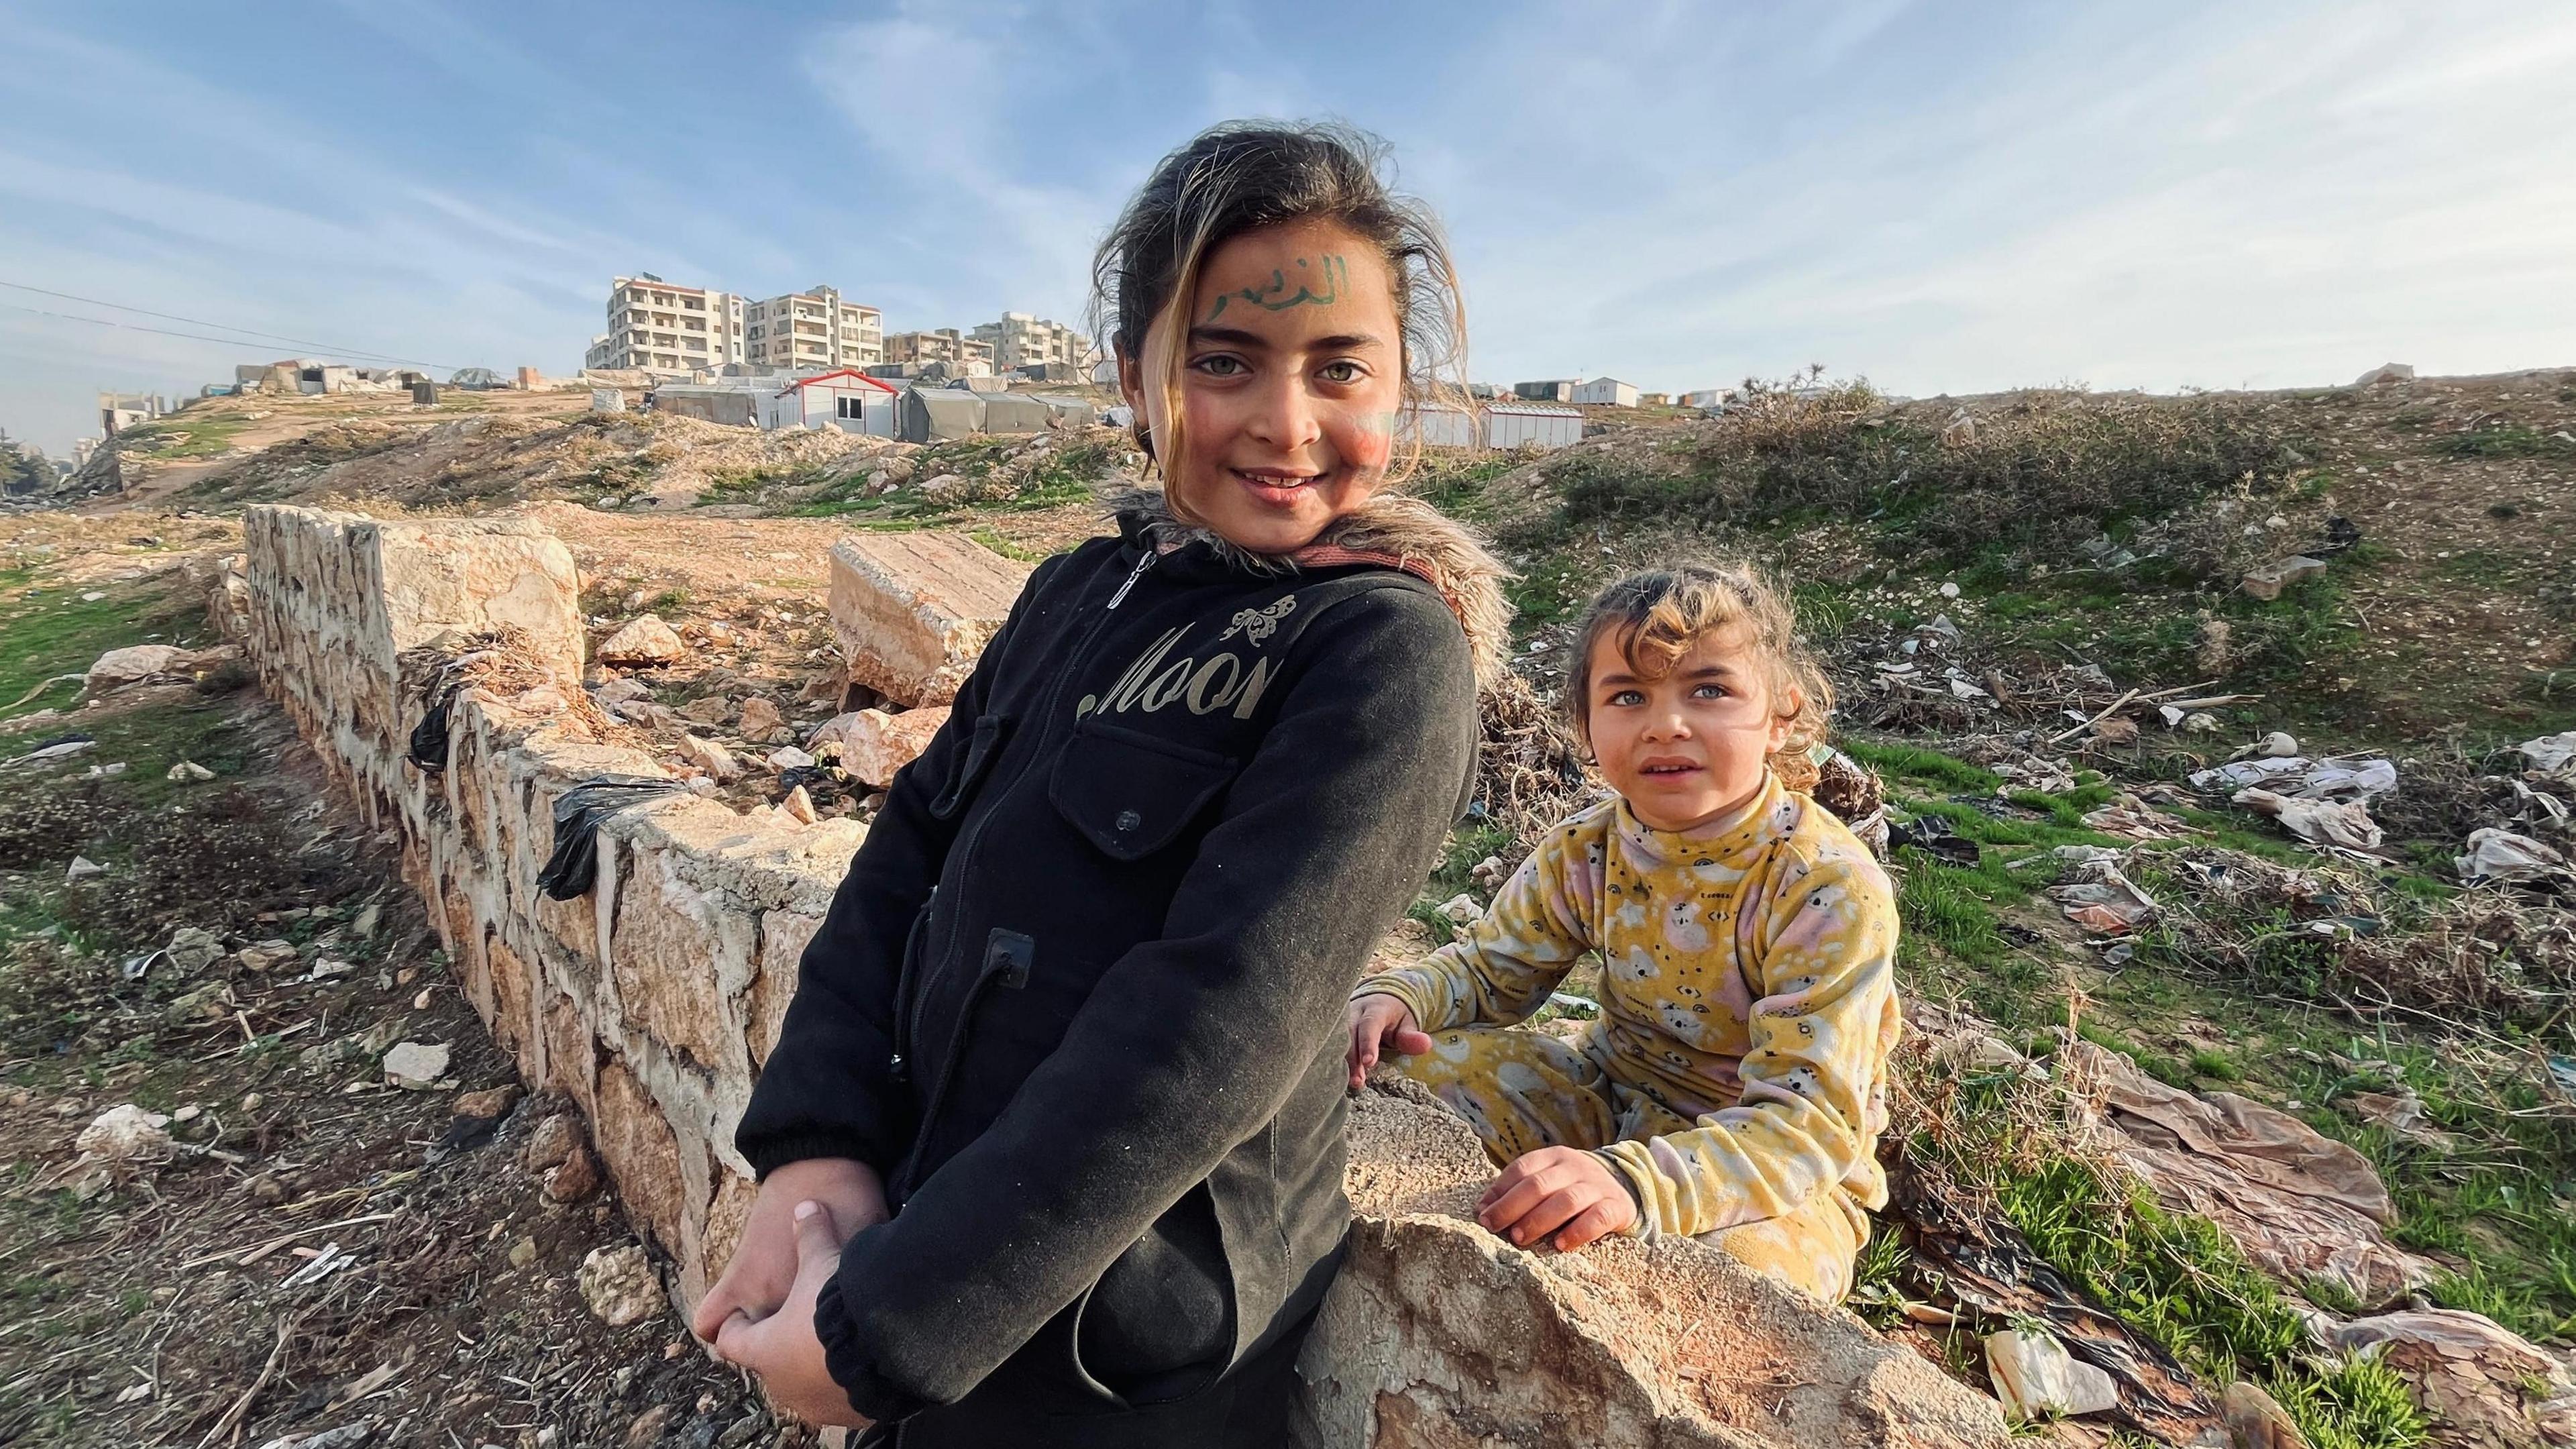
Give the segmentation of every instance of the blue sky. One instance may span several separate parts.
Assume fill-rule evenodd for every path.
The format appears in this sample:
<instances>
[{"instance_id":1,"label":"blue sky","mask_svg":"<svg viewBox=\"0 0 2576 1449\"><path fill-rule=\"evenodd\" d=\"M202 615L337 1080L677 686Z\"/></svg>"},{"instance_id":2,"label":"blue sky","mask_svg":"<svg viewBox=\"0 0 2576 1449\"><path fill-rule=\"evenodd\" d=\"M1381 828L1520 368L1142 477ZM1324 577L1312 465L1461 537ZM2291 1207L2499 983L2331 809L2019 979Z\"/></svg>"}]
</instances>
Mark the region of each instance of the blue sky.
<instances>
[{"instance_id":1,"label":"blue sky","mask_svg":"<svg viewBox=\"0 0 2576 1449\"><path fill-rule=\"evenodd\" d=\"M2337 383L2391 359L2446 373L2576 362L2576 8L2562 3L2163 3L1381 4L777 5L0 4L0 280L444 366L575 368L621 271L767 296L824 281L883 308L889 329L972 324L1008 308L1079 320L1091 245L1156 157L1206 123L1238 115L1339 116L1391 140L1406 184L1445 216L1467 281L1476 378L1614 374L1653 389L1716 385L1818 363L1914 395L2060 382L2157 389ZM191 391L243 362L328 348L199 342L34 315L26 307L189 332L202 329L0 287L0 427L59 451L90 430L98 387Z\"/></svg>"}]
</instances>

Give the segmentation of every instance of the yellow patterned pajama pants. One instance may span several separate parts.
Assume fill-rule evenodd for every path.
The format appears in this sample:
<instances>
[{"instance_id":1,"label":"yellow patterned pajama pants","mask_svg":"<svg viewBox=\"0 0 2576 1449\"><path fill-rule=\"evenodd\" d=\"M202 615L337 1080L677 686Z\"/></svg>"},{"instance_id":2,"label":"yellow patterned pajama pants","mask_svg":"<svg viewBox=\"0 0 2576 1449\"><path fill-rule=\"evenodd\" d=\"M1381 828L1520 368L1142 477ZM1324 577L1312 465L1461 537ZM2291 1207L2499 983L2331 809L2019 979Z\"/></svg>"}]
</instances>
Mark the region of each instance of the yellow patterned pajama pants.
<instances>
[{"instance_id":1,"label":"yellow patterned pajama pants","mask_svg":"<svg viewBox=\"0 0 2576 1449\"><path fill-rule=\"evenodd\" d=\"M1471 1125L1499 1166L1541 1147L1562 1146L1591 1150L1615 1141L1640 1140L1691 1130L1696 1124L1609 1074L1601 1031L1595 1026L1573 1043L1524 1027L1473 1027L1432 1033L1435 1049L1422 1055L1390 1058L1399 1071L1430 1089ZM1837 1188L1820 1195L1785 1217L1746 1223L1698 1235L1700 1239L1746 1264L1831 1304L1841 1301L1851 1285L1855 1259L1868 1234L1867 1214L1845 1193Z\"/></svg>"}]
</instances>

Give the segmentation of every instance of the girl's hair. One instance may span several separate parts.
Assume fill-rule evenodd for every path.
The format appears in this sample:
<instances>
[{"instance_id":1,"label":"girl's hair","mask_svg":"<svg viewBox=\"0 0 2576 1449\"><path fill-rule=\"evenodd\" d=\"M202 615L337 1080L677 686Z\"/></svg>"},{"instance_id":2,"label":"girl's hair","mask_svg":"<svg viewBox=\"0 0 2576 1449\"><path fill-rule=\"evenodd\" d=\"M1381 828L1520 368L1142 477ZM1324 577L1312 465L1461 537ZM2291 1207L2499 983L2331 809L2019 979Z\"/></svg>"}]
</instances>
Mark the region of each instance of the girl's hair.
<instances>
[{"instance_id":1,"label":"girl's hair","mask_svg":"<svg viewBox=\"0 0 2576 1449\"><path fill-rule=\"evenodd\" d=\"M1832 687L1797 632L1794 613L1782 591L1747 565L1691 563L1668 569L1635 574L1609 585L1593 600L1582 622L1566 686L1565 703L1576 733L1589 745L1588 713L1593 649L1604 636L1614 638L1619 652L1639 678L1659 679L1706 636L1724 631L1735 635L1765 675L1775 717L1788 723L1781 745L1769 757L1770 766L1790 790L1811 790L1818 774L1807 753L1823 740L1833 705Z\"/></svg>"},{"instance_id":2,"label":"girl's hair","mask_svg":"<svg viewBox=\"0 0 2576 1449\"><path fill-rule=\"evenodd\" d=\"M1182 445L1178 366L1185 328L1166 328L1161 346L1148 350L1148 332L1167 308L1193 298L1204 266L1217 248L1245 232L1296 221L1330 222L1371 243L1389 267L1400 332L1406 403L1453 402L1464 394L1455 381L1466 348L1464 305L1442 229L1424 205L1391 191L1383 175L1388 147L1374 136L1342 124L1238 122L1215 125L1163 159L1100 244L1093 266L1092 328L1142 369L1145 388L1161 392L1169 437L1151 438L1138 417L1139 445L1158 460L1178 457ZM1419 438L1389 481L1400 482L1420 456ZM1168 504L1186 519L1181 499Z\"/></svg>"}]
</instances>

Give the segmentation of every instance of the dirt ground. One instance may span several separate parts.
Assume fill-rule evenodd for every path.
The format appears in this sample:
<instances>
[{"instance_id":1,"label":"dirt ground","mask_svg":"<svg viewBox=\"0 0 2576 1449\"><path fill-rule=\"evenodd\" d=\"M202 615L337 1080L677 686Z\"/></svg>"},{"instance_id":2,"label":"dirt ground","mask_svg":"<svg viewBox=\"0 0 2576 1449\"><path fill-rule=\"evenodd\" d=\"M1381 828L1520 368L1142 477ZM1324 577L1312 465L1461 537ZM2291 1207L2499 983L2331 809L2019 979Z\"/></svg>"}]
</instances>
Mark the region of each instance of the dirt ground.
<instances>
[{"instance_id":1,"label":"dirt ground","mask_svg":"<svg viewBox=\"0 0 2576 1449\"><path fill-rule=\"evenodd\" d=\"M10 926L0 1005L0 1445L265 1444L371 1422L373 1445L792 1445L737 1374L708 1361L665 1304L644 1321L614 1328L586 1310L576 1280L588 1253L633 1242L606 1187L552 1199L520 1158L531 1132L567 1105L517 1096L513 1071L462 998L383 837L349 816L283 718L254 691L216 679L124 690L96 707L23 715L0 727L0 757L83 735L94 743L62 760L0 769L0 858ZM84 1163L74 1139L102 1113L127 1104L167 1117L168 1145L131 1164ZM447 1048L445 1075L418 1090L389 1085L378 1058L404 1041ZM190 636L174 573L131 581L114 600ZM208 932L223 955L204 964L155 954L185 927ZM214 770L202 783L163 778L183 758ZM56 599L79 569L37 575ZM66 882L76 855L106 870Z\"/></svg>"}]
</instances>

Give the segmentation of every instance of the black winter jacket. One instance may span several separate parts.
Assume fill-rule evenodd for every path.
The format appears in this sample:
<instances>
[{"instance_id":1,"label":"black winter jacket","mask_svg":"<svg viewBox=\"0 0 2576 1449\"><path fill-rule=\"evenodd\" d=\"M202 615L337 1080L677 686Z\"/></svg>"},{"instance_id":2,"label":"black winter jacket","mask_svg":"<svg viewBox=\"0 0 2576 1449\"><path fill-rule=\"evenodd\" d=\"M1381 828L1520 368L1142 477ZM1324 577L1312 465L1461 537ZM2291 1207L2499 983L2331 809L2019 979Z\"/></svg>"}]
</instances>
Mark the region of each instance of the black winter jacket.
<instances>
[{"instance_id":1,"label":"black winter jacket","mask_svg":"<svg viewBox=\"0 0 2576 1449\"><path fill-rule=\"evenodd\" d=\"M1499 614L1490 572L1462 578L1457 559L1485 560L1455 529L1431 540L1443 585L1330 548L1283 572L1200 533L1167 553L1152 544L1185 531L1132 511L1116 537L1091 541L1039 567L923 756L899 774L801 964L799 987L736 1138L757 1171L813 1156L851 1156L883 1174L895 1217L852 1238L815 1319L831 1371L860 1411L882 1422L962 1398L1057 1320L1051 1339L1077 1341L1071 1397L1110 1412L1201 1385L1302 1320L1327 1287L1343 1233L1343 1006L1375 943L1415 892L1468 797L1477 733L1475 669L1461 623ZM1374 521L1326 537L1421 558L1408 533L1447 526L1419 505L1388 502Z\"/></svg>"}]
</instances>

